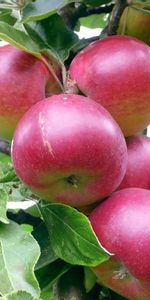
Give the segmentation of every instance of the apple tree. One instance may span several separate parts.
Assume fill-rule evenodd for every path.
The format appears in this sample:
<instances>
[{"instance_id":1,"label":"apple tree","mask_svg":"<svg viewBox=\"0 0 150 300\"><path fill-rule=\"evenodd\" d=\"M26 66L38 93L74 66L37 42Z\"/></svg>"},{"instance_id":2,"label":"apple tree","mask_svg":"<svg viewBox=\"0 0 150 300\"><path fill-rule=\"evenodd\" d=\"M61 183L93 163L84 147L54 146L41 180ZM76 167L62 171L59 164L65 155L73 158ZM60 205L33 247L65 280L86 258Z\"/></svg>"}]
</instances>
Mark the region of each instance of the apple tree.
<instances>
[{"instance_id":1,"label":"apple tree","mask_svg":"<svg viewBox=\"0 0 150 300\"><path fill-rule=\"evenodd\" d=\"M48 0L0 0L0 37L1 41L0 54L0 226L1 257L0 296L2 300L131 300L150 300L150 273L149 269L150 237L150 142L146 128L150 123L150 110L149 106L150 84L150 1L146 0ZM82 27L87 31L96 28L98 33L91 36L80 37Z\"/></svg>"}]
</instances>

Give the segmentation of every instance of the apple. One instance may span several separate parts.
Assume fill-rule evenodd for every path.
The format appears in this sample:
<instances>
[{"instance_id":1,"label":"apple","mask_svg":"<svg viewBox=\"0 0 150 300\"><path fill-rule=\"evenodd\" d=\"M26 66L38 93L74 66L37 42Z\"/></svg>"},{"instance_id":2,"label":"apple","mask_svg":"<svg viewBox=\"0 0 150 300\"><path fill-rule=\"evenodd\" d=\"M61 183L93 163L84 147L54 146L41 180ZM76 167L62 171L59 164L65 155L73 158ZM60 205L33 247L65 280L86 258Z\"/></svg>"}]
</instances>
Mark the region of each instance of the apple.
<instances>
[{"instance_id":1,"label":"apple","mask_svg":"<svg viewBox=\"0 0 150 300\"><path fill-rule=\"evenodd\" d=\"M147 9L150 7L143 3L140 3L136 4L132 4L135 6L130 5L130 6L125 8L121 17L118 30L118 34L129 35L137 38L144 41L146 43L150 45L150 15L147 11L147 13L141 10L143 9Z\"/></svg>"},{"instance_id":2,"label":"apple","mask_svg":"<svg viewBox=\"0 0 150 300\"><path fill-rule=\"evenodd\" d=\"M103 247L112 254L109 260L94 268L92 270L96 273L98 282L103 285L108 287L126 298L134 300L150 300L150 191L145 189L137 188L129 188L117 192L113 194L97 207L90 216L90 221L97 237Z\"/></svg>"},{"instance_id":3,"label":"apple","mask_svg":"<svg viewBox=\"0 0 150 300\"><path fill-rule=\"evenodd\" d=\"M131 187L137 187L141 188L150 189L150 138L146 136L142 135L137 136L131 137L127 139L127 143L128 159L126 172L124 177L120 185L117 189L118 190Z\"/></svg>"},{"instance_id":4,"label":"apple","mask_svg":"<svg viewBox=\"0 0 150 300\"><path fill-rule=\"evenodd\" d=\"M108 112L102 106L86 97L73 94L61 94L52 96L35 104L23 117L20 121L15 132L12 149L13 164L17 174L24 183L36 194L45 200L69 204L76 207L81 206L85 206L105 197L117 188L122 180L126 170L127 158L127 150L125 140L119 127Z\"/></svg>"},{"instance_id":5,"label":"apple","mask_svg":"<svg viewBox=\"0 0 150 300\"><path fill-rule=\"evenodd\" d=\"M6 139L11 140L16 126L19 120L26 111L34 104L38 101L46 97L47 94L56 93L60 92L58 85L48 69L44 63L32 55L21 50L11 45L7 45L0 48L0 66L1 64L0 73L0 137ZM58 66L54 62L50 62L58 76L60 76L60 71Z\"/></svg>"},{"instance_id":6,"label":"apple","mask_svg":"<svg viewBox=\"0 0 150 300\"><path fill-rule=\"evenodd\" d=\"M95 100L106 108L113 116L120 126L125 136L130 136L141 132L150 122L150 107L149 103L150 93L150 47L137 39L125 36L111 36L95 42L91 44L79 53L73 60L70 67L70 76L77 84L82 93Z\"/></svg>"}]
</instances>

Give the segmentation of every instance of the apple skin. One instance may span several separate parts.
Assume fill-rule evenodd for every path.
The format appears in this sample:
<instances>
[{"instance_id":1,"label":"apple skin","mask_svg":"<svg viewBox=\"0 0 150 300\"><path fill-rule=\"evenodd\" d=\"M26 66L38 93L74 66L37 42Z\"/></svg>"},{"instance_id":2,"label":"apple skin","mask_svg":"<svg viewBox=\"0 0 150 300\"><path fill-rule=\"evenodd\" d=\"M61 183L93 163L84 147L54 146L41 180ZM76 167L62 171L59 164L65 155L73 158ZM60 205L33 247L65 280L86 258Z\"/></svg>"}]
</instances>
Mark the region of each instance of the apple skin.
<instances>
[{"instance_id":1,"label":"apple skin","mask_svg":"<svg viewBox=\"0 0 150 300\"><path fill-rule=\"evenodd\" d=\"M108 251L113 254L108 261L103 263L97 267L92 270L96 273L98 282L103 285L108 287L123 296L133 300L150 300L150 191L145 189L135 188L129 188L117 192L113 194L97 207L90 216L90 221L94 231L102 246Z\"/></svg>"},{"instance_id":2,"label":"apple skin","mask_svg":"<svg viewBox=\"0 0 150 300\"><path fill-rule=\"evenodd\" d=\"M128 159L126 172L124 177L120 185L117 189L118 190L131 187L137 187L141 188L150 189L150 138L146 136L142 135L137 136L131 137L127 139L127 143Z\"/></svg>"},{"instance_id":3,"label":"apple skin","mask_svg":"<svg viewBox=\"0 0 150 300\"><path fill-rule=\"evenodd\" d=\"M125 141L122 133L119 127L108 112L100 105L86 97L72 94L59 94L41 101L32 107L23 117L19 123L15 132L14 137L12 151L12 156L15 170L20 179L36 194L48 201L65 203L74 206L84 206L92 203L108 195L119 186L125 173L127 161L127 150Z\"/></svg>"},{"instance_id":4,"label":"apple skin","mask_svg":"<svg viewBox=\"0 0 150 300\"><path fill-rule=\"evenodd\" d=\"M91 44L79 53L73 60L70 66L70 78L76 82L79 89L87 96L95 100L106 108L110 112L121 128L125 136L130 136L141 132L150 122L150 108L149 104L150 92L150 49L148 45L134 38L123 36L111 36L95 42Z\"/></svg>"},{"instance_id":5,"label":"apple skin","mask_svg":"<svg viewBox=\"0 0 150 300\"><path fill-rule=\"evenodd\" d=\"M11 45L7 45L0 48L0 66L1 64L0 73L0 137L6 139L11 140L16 126L19 120L26 111L34 104L38 101L46 97L46 93L57 93L61 91L44 63L32 55L21 50ZM52 65L58 75L61 73L58 67L55 63L51 62Z\"/></svg>"},{"instance_id":6,"label":"apple skin","mask_svg":"<svg viewBox=\"0 0 150 300\"><path fill-rule=\"evenodd\" d=\"M150 45L150 14L140 10L138 10L146 7L146 4L142 3L138 5L137 4L133 6L135 7L130 6L125 8L121 17L118 30L118 34L120 34L132 36L144 41L146 43Z\"/></svg>"}]
</instances>

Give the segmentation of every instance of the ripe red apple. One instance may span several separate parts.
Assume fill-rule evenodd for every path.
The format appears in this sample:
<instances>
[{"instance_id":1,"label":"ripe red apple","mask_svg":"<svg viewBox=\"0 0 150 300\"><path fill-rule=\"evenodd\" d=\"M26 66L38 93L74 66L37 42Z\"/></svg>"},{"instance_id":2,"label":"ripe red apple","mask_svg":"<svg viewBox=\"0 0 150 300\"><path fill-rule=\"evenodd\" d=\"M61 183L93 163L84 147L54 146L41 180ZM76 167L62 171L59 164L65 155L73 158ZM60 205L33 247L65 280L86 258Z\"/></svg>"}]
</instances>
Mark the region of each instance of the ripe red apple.
<instances>
[{"instance_id":1,"label":"ripe red apple","mask_svg":"<svg viewBox=\"0 0 150 300\"><path fill-rule=\"evenodd\" d=\"M118 190L131 187L137 187L141 188L150 189L150 138L146 136L142 135L141 136L137 136L131 137L127 139L127 144L128 156L127 169L124 177L123 180L117 190Z\"/></svg>"},{"instance_id":2,"label":"ripe red apple","mask_svg":"<svg viewBox=\"0 0 150 300\"><path fill-rule=\"evenodd\" d=\"M73 60L70 67L70 73L71 79L75 80L80 90L86 95L103 105L113 116L120 126L125 136L130 136L142 131L150 122L150 107L149 103L150 93L150 47L137 39L125 36L113 36L100 40L96 41L80 52Z\"/></svg>"},{"instance_id":3,"label":"ripe red apple","mask_svg":"<svg viewBox=\"0 0 150 300\"><path fill-rule=\"evenodd\" d=\"M149 6L148 4L141 2L142 3L133 4L133 8L131 4L130 6L125 8L121 17L118 30L118 34L120 34L132 36L144 41L146 43L150 45L150 14L143 9L147 9L148 11Z\"/></svg>"},{"instance_id":4,"label":"ripe red apple","mask_svg":"<svg viewBox=\"0 0 150 300\"><path fill-rule=\"evenodd\" d=\"M150 300L150 191L145 189L135 188L129 188L117 192L113 194L105 201L98 206L91 214L90 219L93 228L102 246L108 251L113 254L108 261L103 263L97 267L93 269L97 276L99 283L110 288L123 296L133 300Z\"/></svg>"},{"instance_id":5,"label":"ripe red apple","mask_svg":"<svg viewBox=\"0 0 150 300\"><path fill-rule=\"evenodd\" d=\"M38 101L46 97L46 94L60 92L58 85L53 77L43 62L31 55L11 45L7 45L0 48L0 112L0 137L7 139L12 139L13 134L16 126L19 120L26 111L34 104ZM60 72L58 67L55 63L51 62L56 73L59 74Z\"/></svg>"},{"instance_id":6,"label":"ripe red apple","mask_svg":"<svg viewBox=\"0 0 150 300\"><path fill-rule=\"evenodd\" d=\"M44 199L50 201L60 202L74 206L84 206L93 203L111 193L120 183L125 173L127 160L127 153L126 144L122 132L117 124L106 110L94 101L82 96L71 94L55 95L40 102L33 106L23 117L19 123L15 132L14 137L12 151L12 156L15 170L17 174L26 185L35 193Z\"/></svg>"}]
</instances>

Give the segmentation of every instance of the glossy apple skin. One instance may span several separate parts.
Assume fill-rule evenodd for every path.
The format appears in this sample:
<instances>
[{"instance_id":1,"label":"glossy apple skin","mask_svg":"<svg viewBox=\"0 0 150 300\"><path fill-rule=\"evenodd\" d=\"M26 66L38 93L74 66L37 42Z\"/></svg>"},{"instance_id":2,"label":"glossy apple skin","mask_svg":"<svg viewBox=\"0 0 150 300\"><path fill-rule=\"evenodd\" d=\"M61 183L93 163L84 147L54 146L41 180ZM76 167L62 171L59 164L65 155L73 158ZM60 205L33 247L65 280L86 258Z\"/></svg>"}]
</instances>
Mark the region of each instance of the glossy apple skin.
<instances>
[{"instance_id":1,"label":"glossy apple skin","mask_svg":"<svg viewBox=\"0 0 150 300\"><path fill-rule=\"evenodd\" d=\"M127 143L128 159L126 172L124 177L120 185L117 190L118 190L131 187L137 187L141 188L150 189L150 138L146 136L142 135L137 136L131 137L127 139Z\"/></svg>"},{"instance_id":2,"label":"glossy apple skin","mask_svg":"<svg viewBox=\"0 0 150 300\"><path fill-rule=\"evenodd\" d=\"M125 36L112 36L95 42L90 45L79 53L72 62L70 68L70 73L71 79L75 80L80 90L86 95L95 100L106 108L113 116L120 126L125 136L129 136L134 135L142 131L150 122L150 108L149 104L150 92L150 47L137 39Z\"/></svg>"},{"instance_id":3,"label":"glossy apple skin","mask_svg":"<svg viewBox=\"0 0 150 300\"><path fill-rule=\"evenodd\" d=\"M150 45L150 14L143 11L141 9L147 8L148 9L150 7L146 7L146 3L142 3L138 5L137 4L133 6L135 7L130 6L126 8L125 9L121 17L118 30L118 34L120 34L132 36L144 41L146 43Z\"/></svg>"},{"instance_id":4,"label":"glossy apple skin","mask_svg":"<svg viewBox=\"0 0 150 300\"><path fill-rule=\"evenodd\" d=\"M51 97L39 102L26 113L19 123L15 132L12 150L12 156L15 170L17 174L26 185L35 193L44 199L50 201L59 202L76 206L84 206L93 203L111 193L120 183L125 173L127 160L127 153L126 144L122 132L117 124L106 110L94 101L82 96L71 94L59 94Z\"/></svg>"},{"instance_id":5,"label":"glossy apple skin","mask_svg":"<svg viewBox=\"0 0 150 300\"><path fill-rule=\"evenodd\" d=\"M6 139L11 140L16 126L19 120L26 111L34 104L38 101L46 97L46 93L55 93L59 92L58 87L54 79L43 62L31 55L11 45L7 45L0 48L0 111L0 137ZM53 63L51 63L56 71L57 75L60 72L58 67Z\"/></svg>"},{"instance_id":6,"label":"glossy apple skin","mask_svg":"<svg viewBox=\"0 0 150 300\"><path fill-rule=\"evenodd\" d=\"M108 261L93 269L98 277L98 282L108 287L123 296L133 300L150 300L150 191L145 189L135 188L129 188L117 192L113 194L97 207L90 216L90 220L95 233L103 247L113 254Z\"/></svg>"}]
</instances>

